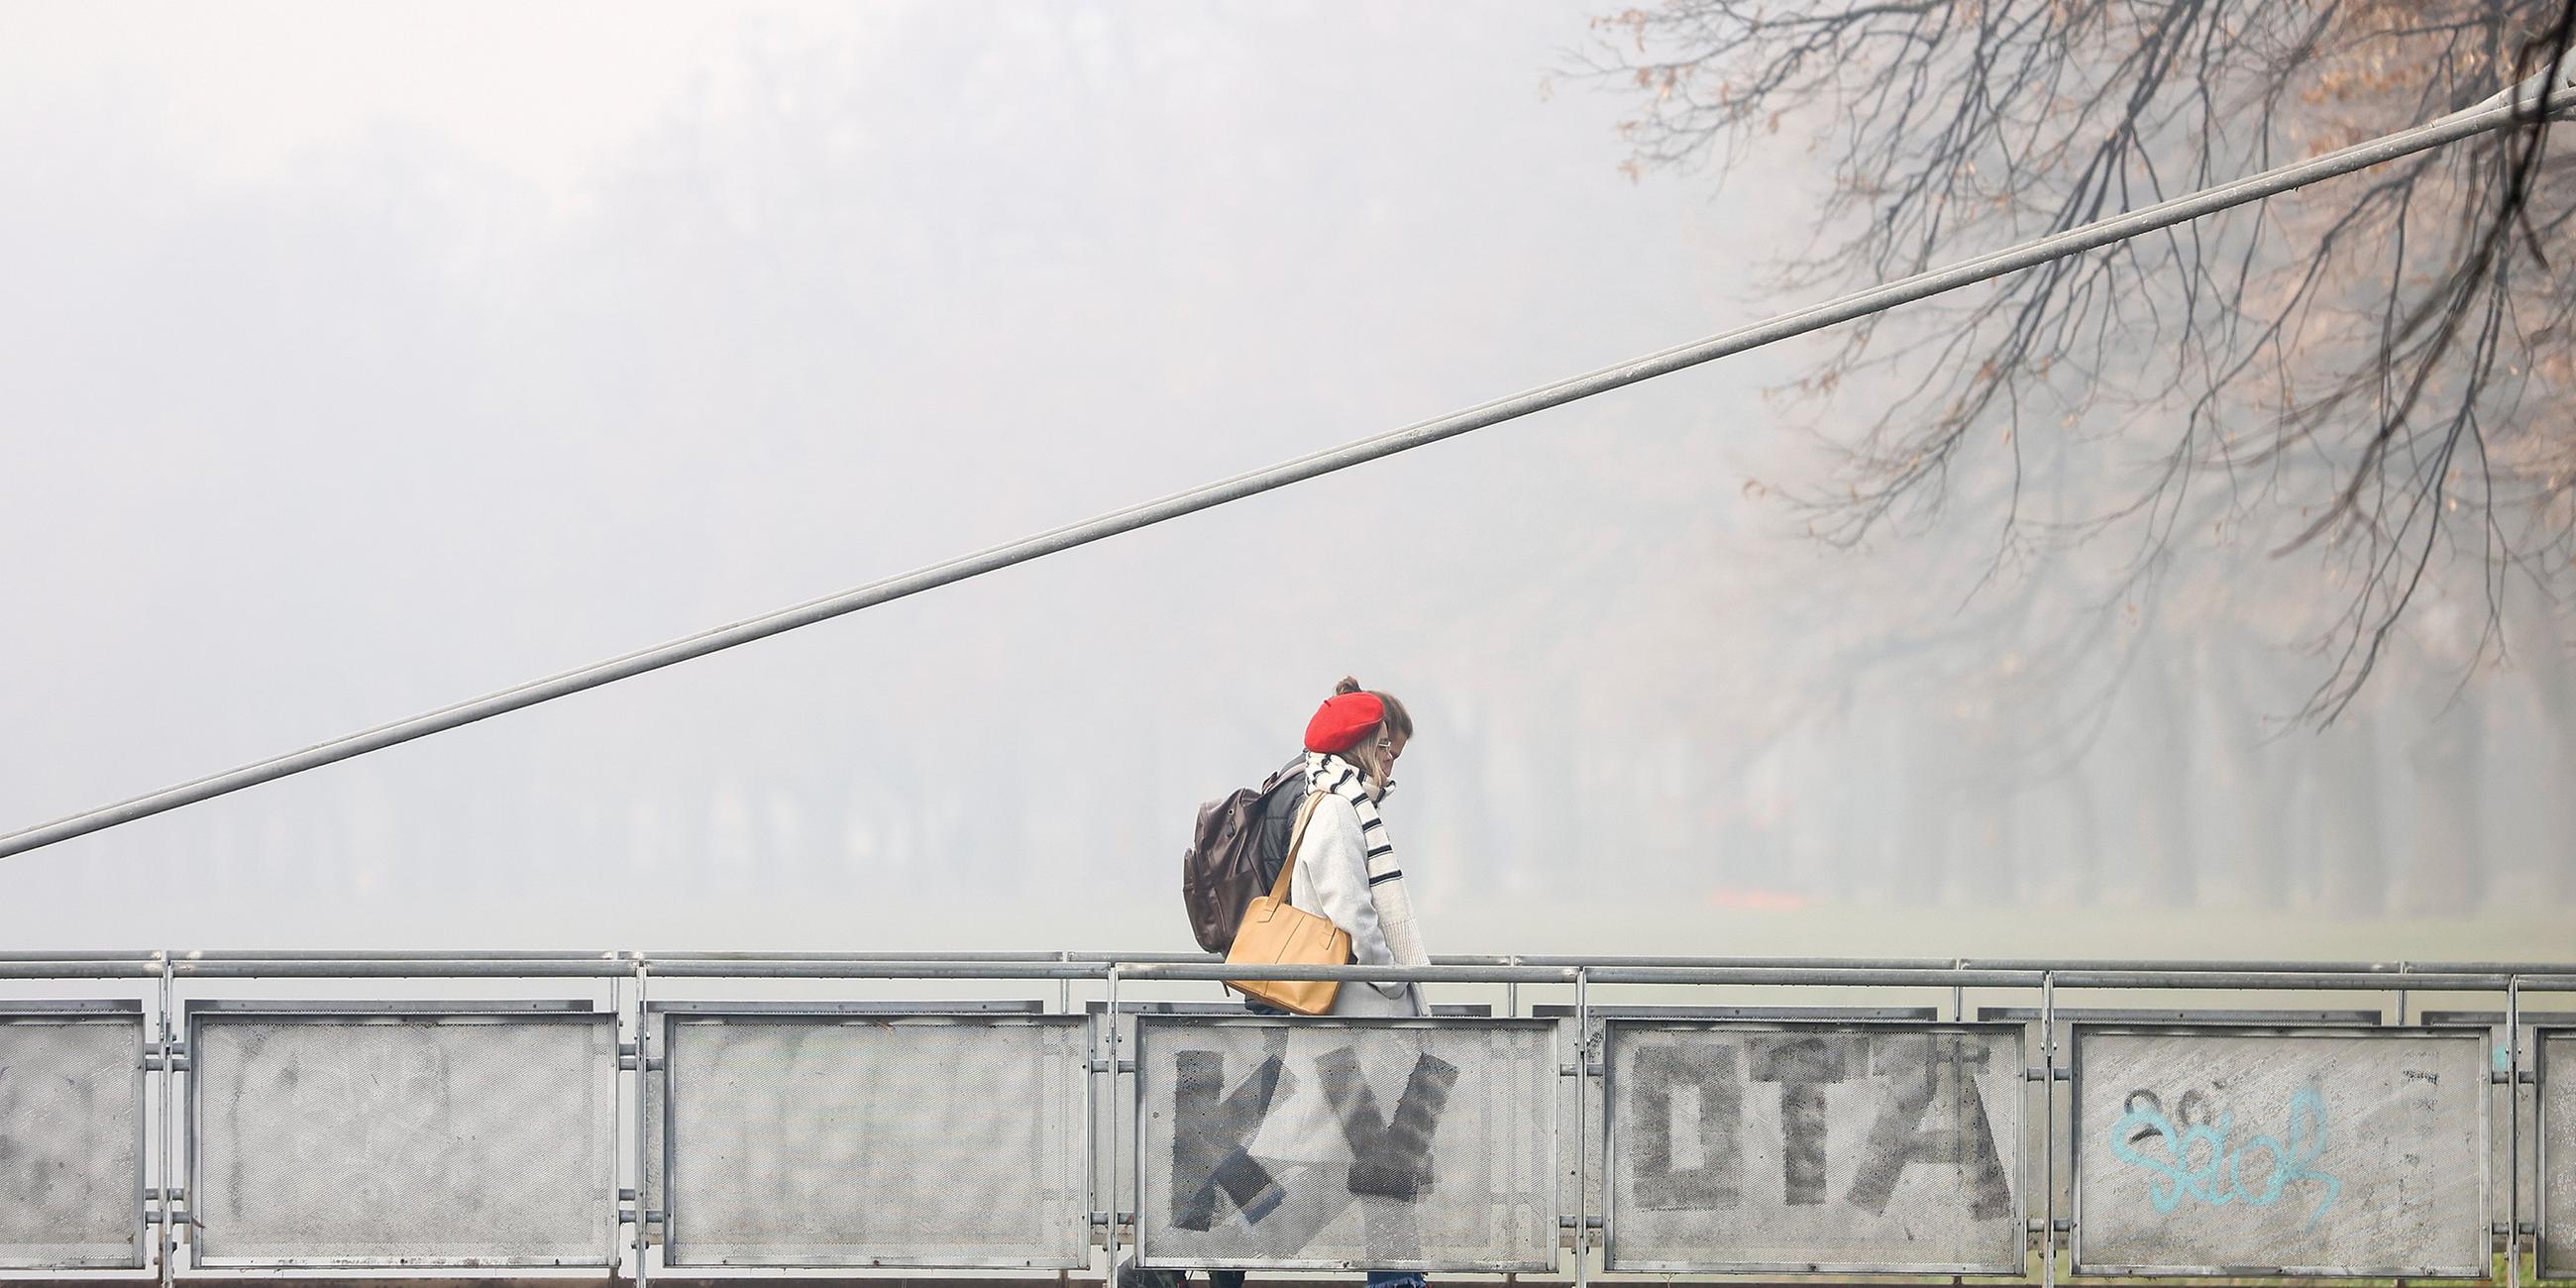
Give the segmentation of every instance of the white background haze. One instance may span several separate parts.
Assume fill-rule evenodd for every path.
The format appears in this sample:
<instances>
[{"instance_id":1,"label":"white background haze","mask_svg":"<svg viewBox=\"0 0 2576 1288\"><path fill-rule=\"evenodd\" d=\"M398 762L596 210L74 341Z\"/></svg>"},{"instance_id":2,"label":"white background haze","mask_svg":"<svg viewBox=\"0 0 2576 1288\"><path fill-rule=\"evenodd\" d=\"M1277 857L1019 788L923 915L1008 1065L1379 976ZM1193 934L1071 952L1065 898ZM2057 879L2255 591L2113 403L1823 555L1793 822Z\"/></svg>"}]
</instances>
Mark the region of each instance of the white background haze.
<instances>
[{"instance_id":1,"label":"white background haze","mask_svg":"<svg viewBox=\"0 0 2576 1288\"><path fill-rule=\"evenodd\" d=\"M1786 138L1733 175L1622 176L1622 90L1567 76L1586 6L1119 4L7 6L0 21L0 831L20 827L1728 328L1788 306L1761 269L1807 233L1812 157ZM1759 353L0 864L0 943L11 947L1186 948L1174 863L1196 803L1272 770L1342 673L1404 696L1422 726L1388 810L1434 951L2569 956L2568 655L2529 649L2467 683L2441 667L2456 605L2354 718L2321 734L2281 723L2317 676L2295 633L2181 617L2014 577L1960 613L1993 542L1973 512L1851 554L1821 550L1748 482L1812 465L1807 431L1865 411L1765 395L1801 370L1795 349ZM2138 657L2110 698L2031 699L2016 638L1978 636L1984 607L2023 595L2103 630L2091 657ZM2244 580L2259 551L2186 551L2184 587ZM2087 725L2073 768L2036 729Z\"/></svg>"}]
</instances>

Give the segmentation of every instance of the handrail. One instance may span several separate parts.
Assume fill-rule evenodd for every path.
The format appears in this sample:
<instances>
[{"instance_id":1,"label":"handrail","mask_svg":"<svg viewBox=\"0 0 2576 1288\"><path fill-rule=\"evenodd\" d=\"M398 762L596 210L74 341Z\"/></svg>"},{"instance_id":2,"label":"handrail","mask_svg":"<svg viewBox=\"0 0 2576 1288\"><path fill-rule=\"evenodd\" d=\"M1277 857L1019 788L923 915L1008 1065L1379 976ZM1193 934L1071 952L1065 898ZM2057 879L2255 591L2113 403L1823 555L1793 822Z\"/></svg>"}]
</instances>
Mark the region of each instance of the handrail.
<instances>
[{"instance_id":1,"label":"handrail","mask_svg":"<svg viewBox=\"0 0 2576 1288\"><path fill-rule=\"evenodd\" d=\"M2536 991L2576 990L2576 963L2510 962L2404 963L2358 962L1855 958L1616 955L1442 955L1426 966L1257 966L1229 964L1205 953L1032 951L886 952L410 950L20 950L0 952L0 978L187 978L622 978L647 965L655 975L692 978L1099 979L1114 971L1129 979L1220 981L1230 979L1325 979L1388 982L1525 983L1571 982L1579 971L1602 984L1709 984L2033 989L2052 973L2059 987L2086 989L2166 989L2500 991L2513 982Z\"/></svg>"},{"instance_id":2,"label":"handrail","mask_svg":"<svg viewBox=\"0 0 2576 1288\"><path fill-rule=\"evenodd\" d=\"M0 979L132 979L158 999L126 999L115 1017L145 1036L134 1092L158 1096L158 1134L148 1146L151 1170L136 1172L145 1200L137 1222L161 1250L147 1262L168 1282L189 1257L173 1234L198 1220L196 1185L176 1186L196 1141L195 1117L178 1112L178 1086L194 1087L201 1058L220 1068L225 1058L195 1049L196 1023L281 1009L302 1016L348 1014L369 1025L453 1008L415 998L434 981L460 978L585 980L560 992L591 991L590 1001L550 996L524 981L512 1000L484 1010L563 1017L574 1009L594 1028L591 1051L600 1073L619 1079L615 1114L634 1155L617 1165L615 1223L626 1235L602 1264L634 1274L636 1283L680 1268L653 1262L653 1231L668 1237L669 1198L660 1199L651 1150L657 1129L667 1178L677 1137L652 1123L652 1087L670 1095L671 1035L657 1020L662 1014L772 1016L811 999L750 1001L722 981L988 981L981 994L1026 994L1014 981L1058 981L1058 1003L1037 1022L1074 1035L1085 1093L1080 1129L1087 1176L1115 1175L1141 1158L1145 1118L1121 1123L1128 1110L1143 1111L1144 1046L1129 1055L1117 1016L1145 1008L1128 1002L1136 985L1260 978L1476 985L1506 989L1502 1020L1437 1018L1431 1024L1481 1024L1523 1036L1548 1027L1549 1064L1582 1097L1607 1097L1619 1022L1645 1015L1660 1034L1667 1019L1686 1018L1695 1025L1732 1008L1737 1024L1845 1027L1873 1041L1887 1017L1856 1015L1846 1006L1604 1008L1593 986L1737 986L1767 989L1910 988L1950 990L1948 1019L1919 1030L1967 1038L1967 1029L2036 1048L2036 1065L2002 1068L1994 1075L2036 1097L2044 1126L2036 1144L2045 1167L2040 1220L2012 1226L2039 1243L2042 1269L2020 1282L2053 1288L2062 1259L2085 1265L2080 1247L2061 1254L2056 1237L2077 1227L2059 1221L2058 1171L2079 1138L2058 1124L2059 1082L2082 1088L2081 1061L2061 1062L2061 1027L2070 1021L2111 1021L2091 1031L2116 1038L2128 1024L2148 1023L2161 1035L2180 1022L2228 1039L2257 1031L2302 1039L2367 1035L2412 1039L2434 1030L2406 1024L2402 1003L2390 1024L2380 1012L2229 1009L2197 999L2148 1010L2067 1011L2058 990L2201 990L2285 994L2309 991L2504 993L2504 1009L2484 1022L2438 1029L2456 1060L2462 1043L2477 1038L2475 1095L2485 1104L2489 1084L2532 1085L2541 1074L2521 1027L2553 1019L2528 1007L2526 994L2576 993L2576 967L2541 963L2405 963L2402 973L2381 962L2156 962L1798 957L1784 958L1646 956L1444 957L1422 966L1229 964L1205 954L995 951L953 953L568 950L225 950L193 952L100 950L0 952ZM1577 1114L1563 1123L1584 1181L1560 1193L1574 1213L1557 1212L1555 1229L1566 1232L1574 1288L1592 1282L1588 1258L1599 1237L1614 1237L1606 1210L1596 1220L1589 1196L1610 1155L1590 1149L1595 1114ZM264 979L396 980L414 987L369 994L346 988L334 999L273 1003L262 989L205 985ZM1114 1266L1137 1218L1118 1196L1086 1188L1081 1213ZM993 1003L919 997L896 987L902 1001L824 1000L799 1013L833 1019L920 1008L994 1011ZM15 1023L98 1022L100 1002L38 998L26 1002L0 996L0 1013ZM2037 1006L1969 1027L1961 992L1968 989L2003 990L2035 998ZM1281 1024L1213 1004L1182 1004L1179 1023ZM919 1265L954 1271L996 1264L959 1252L957 1261L868 1261L846 1267L863 1274ZM2488 1228L2515 1259L2508 1284L2519 1276L2526 1222ZM1523 984L1557 986L1571 1007L1523 1009ZM2499 1162L2516 1178L2523 1159L2519 1118L2510 1118ZM426 1268L481 1263L434 1258L420 1261L351 1261L352 1266ZM1867 1273L1917 1273L1920 1267L1871 1261ZM665 993L672 980L701 980L698 992ZM2506 1186L2506 1211L2520 1212L2516 1179ZM1089 998L1076 1002L1074 980L1088 981ZM1782 1269L1750 1262L1730 1274ZM2345 1277L2388 1277L2366 1266Z\"/></svg>"}]
</instances>

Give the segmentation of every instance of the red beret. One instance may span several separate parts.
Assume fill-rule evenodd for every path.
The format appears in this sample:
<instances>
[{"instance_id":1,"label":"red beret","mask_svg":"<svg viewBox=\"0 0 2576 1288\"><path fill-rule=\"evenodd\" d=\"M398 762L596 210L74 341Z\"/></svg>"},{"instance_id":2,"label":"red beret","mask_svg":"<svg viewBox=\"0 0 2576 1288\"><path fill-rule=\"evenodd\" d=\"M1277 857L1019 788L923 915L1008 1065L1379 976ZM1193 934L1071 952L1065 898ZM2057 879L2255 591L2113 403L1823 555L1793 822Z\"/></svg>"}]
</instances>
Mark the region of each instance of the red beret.
<instances>
[{"instance_id":1,"label":"red beret","mask_svg":"<svg viewBox=\"0 0 2576 1288\"><path fill-rule=\"evenodd\" d=\"M1377 697L1364 691L1337 695L1324 701L1305 730L1304 745L1309 751L1335 753L1349 749L1384 719L1384 703Z\"/></svg>"}]
</instances>

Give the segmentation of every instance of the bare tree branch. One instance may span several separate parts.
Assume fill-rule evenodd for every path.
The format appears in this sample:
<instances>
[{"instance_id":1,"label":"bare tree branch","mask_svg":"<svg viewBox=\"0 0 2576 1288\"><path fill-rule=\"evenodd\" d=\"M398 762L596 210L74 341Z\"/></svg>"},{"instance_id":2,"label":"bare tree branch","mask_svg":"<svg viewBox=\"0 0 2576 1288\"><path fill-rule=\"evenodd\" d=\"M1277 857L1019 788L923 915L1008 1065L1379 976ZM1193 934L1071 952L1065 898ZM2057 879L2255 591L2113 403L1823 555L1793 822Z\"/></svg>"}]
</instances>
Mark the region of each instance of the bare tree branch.
<instances>
[{"instance_id":1,"label":"bare tree branch","mask_svg":"<svg viewBox=\"0 0 2576 1288\"><path fill-rule=\"evenodd\" d=\"M2127 531L2137 539L2120 590L2141 588L2181 533L2217 531L2281 554L2309 552L2341 609L2317 635L2325 671L2300 716L2331 723L2360 693L2430 577L2473 569L2487 608L2473 667L2498 647L2509 572L2557 604L2576 540L2576 430L2550 406L2576 383L2566 337L2576 325L2576 282L2546 256L2547 237L2576 219L2576 180L2544 165L2551 124L2535 111L2513 131L2069 260L1849 329L1795 389L1822 401L1866 383L1877 409L1829 444L1835 465L1823 482L1777 490L1821 540L1843 547L1935 522L1963 482L1996 532L1981 590L2006 566ZM1825 147L1833 180L1814 242L1773 269L1781 287L1802 291L1906 275L1955 256L2059 229L2466 107L2564 60L2576 22L2576 0L1674 0L1597 19L1588 70L1641 95L1626 133L1631 171L1727 167L1792 126ZM2023 445L2035 429L2153 449L2138 477L2079 516L2031 527Z\"/></svg>"}]
</instances>

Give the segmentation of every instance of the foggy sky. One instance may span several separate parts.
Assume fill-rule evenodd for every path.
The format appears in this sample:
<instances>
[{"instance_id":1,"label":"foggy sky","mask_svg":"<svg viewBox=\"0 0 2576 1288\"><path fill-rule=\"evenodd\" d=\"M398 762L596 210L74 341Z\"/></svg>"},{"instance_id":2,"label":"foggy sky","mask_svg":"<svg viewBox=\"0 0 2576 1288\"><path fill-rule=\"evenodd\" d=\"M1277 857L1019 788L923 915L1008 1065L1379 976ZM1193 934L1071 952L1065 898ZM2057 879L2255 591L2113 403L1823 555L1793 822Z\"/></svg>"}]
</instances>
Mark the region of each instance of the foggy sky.
<instances>
[{"instance_id":1,"label":"foggy sky","mask_svg":"<svg viewBox=\"0 0 2576 1288\"><path fill-rule=\"evenodd\" d=\"M1735 175L1623 177L1619 90L1566 76L1586 7L1102 4L803 7L0 9L0 604L0 831L27 825L1715 332L1789 306L1761 270L1805 233L1812 158L1785 144ZM0 941L16 946L1185 947L1174 866L1195 804L1274 769L1340 674L1400 693L1422 724L1388 809L1436 951L1732 951L1836 934L1840 909L1996 909L1954 928L1959 952L1995 951L2058 909L2204 909L2221 924L2370 928L2427 900L2444 921L2370 930L2384 955L2545 953L2571 860L2564 641L2459 692L2431 666L2338 731L2282 731L2312 674L2294 636L2225 606L2104 617L2080 576L1966 599L1992 537L1971 512L1857 553L1822 551L1747 478L1820 469L1801 427L1867 410L1784 408L1798 350L1759 353L0 864ZM2124 677L2108 699L2031 700L2008 657L2105 620L2085 681ZM2177 574L2190 586L2283 578L2211 548ZM2075 768L2033 731L2100 714ZM1083 942L1013 942L1048 912ZM2251 852L2292 855L2268 888Z\"/></svg>"}]
</instances>

